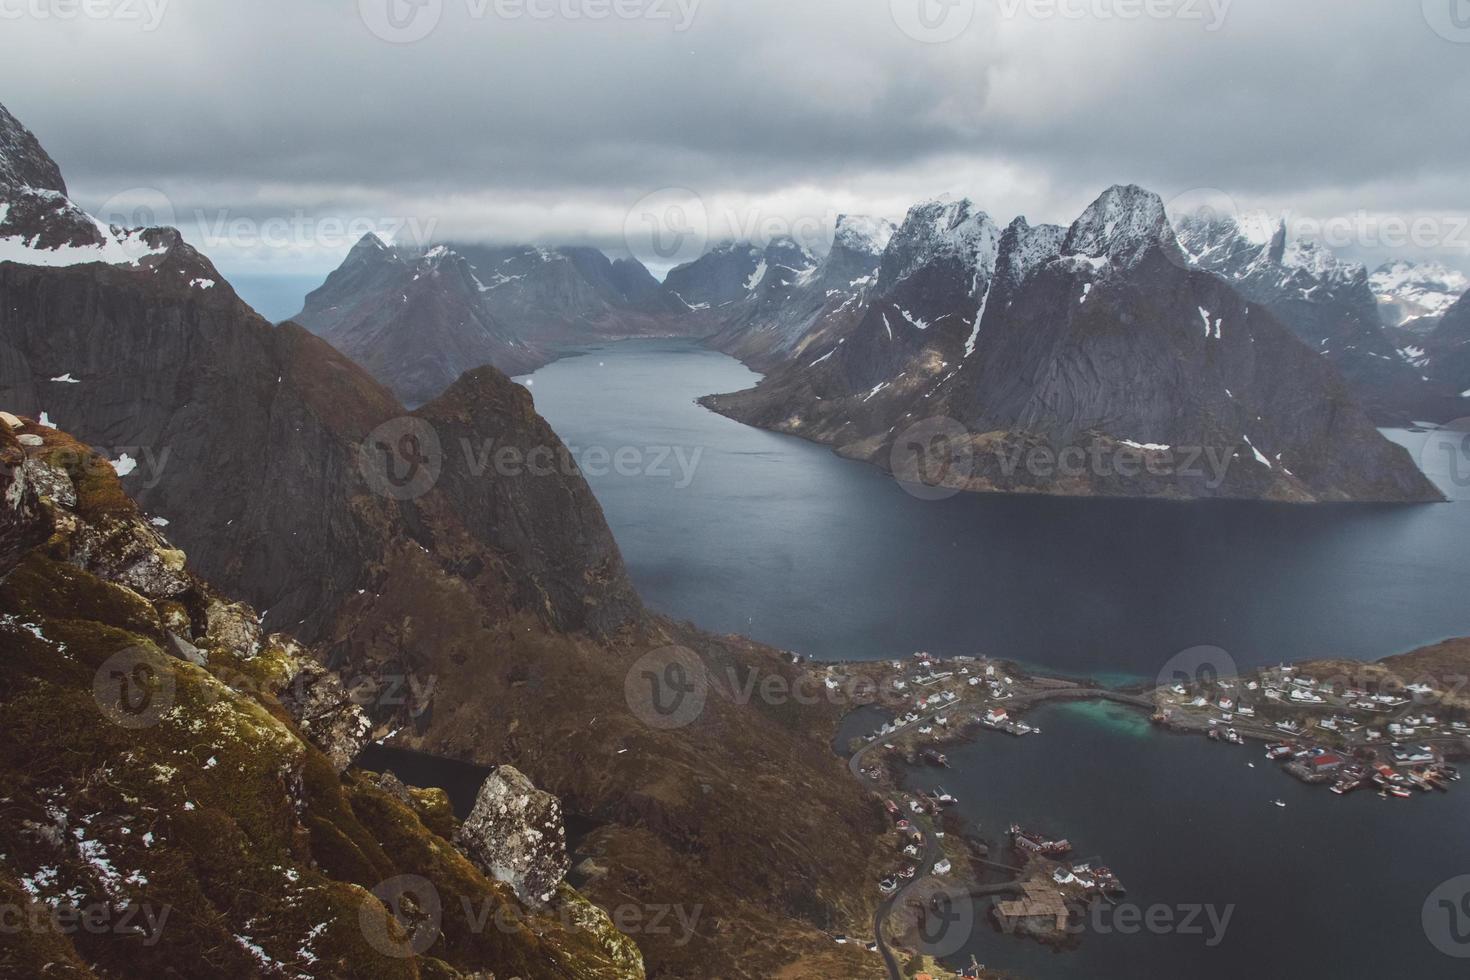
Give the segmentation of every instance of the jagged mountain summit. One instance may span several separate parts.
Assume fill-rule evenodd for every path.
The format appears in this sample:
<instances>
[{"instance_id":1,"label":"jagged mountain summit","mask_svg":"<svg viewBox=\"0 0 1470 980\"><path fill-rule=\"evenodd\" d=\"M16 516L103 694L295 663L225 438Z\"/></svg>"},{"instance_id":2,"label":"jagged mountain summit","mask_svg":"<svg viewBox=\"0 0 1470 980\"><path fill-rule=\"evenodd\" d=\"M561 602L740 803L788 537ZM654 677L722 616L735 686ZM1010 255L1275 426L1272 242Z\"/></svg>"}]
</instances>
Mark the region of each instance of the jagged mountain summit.
<instances>
[{"instance_id":1,"label":"jagged mountain summit","mask_svg":"<svg viewBox=\"0 0 1470 980\"><path fill-rule=\"evenodd\" d=\"M1379 301L1364 265L1343 261L1321 243L1290 239L1284 220L1273 228L1269 239L1242 229L1233 216L1204 211L1179 219L1177 235L1191 265L1218 274L1252 302L1264 304L1305 343L1330 361L1342 374L1372 416L1382 424L1404 424L1415 419L1443 421L1454 416L1453 393L1423 376L1409 361L1385 330Z\"/></svg>"},{"instance_id":2,"label":"jagged mountain summit","mask_svg":"<svg viewBox=\"0 0 1470 980\"><path fill-rule=\"evenodd\" d=\"M271 325L248 308L221 278L205 289L174 268L196 254L171 231L169 249L141 262L67 264L0 261L0 408L36 421L21 446L50 445L44 423L60 424L109 461L105 482L135 496L148 529L163 527L222 598L261 610L230 627L232 637L293 633L324 670L350 680L378 739L443 758L517 768L595 830L572 860L596 859L582 894L603 907L681 903L704 911L691 936L640 936L650 975L768 977L820 955L826 972L860 976L868 960L862 950L831 950L833 926L856 933L874 912L870 875L851 855L876 853L883 825L839 761L810 747L835 736L837 718L818 709L808 729L763 706L711 698L699 717L677 731L655 728L630 709L625 686L647 654L679 645L703 663L795 681L790 658L737 637L711 637L650 614L637 597L597 501L526 390L492 367L476 368L414 413L347 357L294 323ZM325 871L358 898L401 866L382 859L327 775L312 768L305 816L274 782L248 794L270 810L239 818L271 824L269 845L303 846L292 820L314 818L340 864ZM163 638L156 616L109 589L76 588L75 562L63 555L33 594L49 623L96 609L94 594L114 603L101 625ZM171 801L167 816L212 841L238 842L239 784L205 781L205 798ZM38 718L48 731L73 731L83 715L72 687ZM37 536L0 519L0 561L25 558ZM396 833L406 833L403 814L368 790L346 793ZM528 963L506 956L496 973L560 976L528 936ZM203 625L186 602L172 629L194 647ZM414 862L435 849L394 837L393 858ZM403 963L380 958L356 972L394 977ZM450 958L465 968L435 969L447 977L484 969L485 958ZM357 905L322 907L357 929ZM277 879L250 879L250 893L277 896ZM105 747L124 760L128 745L109 727ZM730 787L708 792L710 767L729 774ZM523 462L548 455L553 466L504 464L507 447ZM84 535L70 558L83 562L96 541ZM0 850L16 854L21 843L6 832ZM97 752L105 744L84 731L77 736ZM178 866L182 882L207 871Z\"/></svg>"},{"instance_id":3,"label":"jagged mountain summit","mask_svg":"<svg viewBox=\"0 0 1470 980\"><path fill-rule=\"evenodd\" d=\"M1439 263L1420 263L1398 260L1383 264L1370 275L1370 283L1379 304L1380 312L1387 326L1415 332L1426 332L1432 329L1438 319L1470 289L1470 278Z\"/></svg>"},{"instance_id":4,"label":"jagged mountain summit","mask_svg":"<svg viewBox=\"0 0 1470 980\"><path fill-rule=\"evenodd\" d=\"M914 209L884 254L880 283L856 327L774 372L754 390L706 399L706 404L737 419L834 444L842 454L875 462L905 477L951 453L947 486L967 490L1090 495L1259 498L1291 501L1440 499L1406 453L1381 437L1327 360L1304 346L1264 305L1243 299L1224 278L1192 267L1157 196L1133 185L1110 188L1065 231L1016 220L1002 232L969 202L933 202ZM1212 475L1181 465L1190 455L1219 462ZM1090 461L1083 466L1056 466L1063 452ZM925 426L943 428L945 439L937 442Z\"/></svg>"},{"instance_id":5,"label":"jagged mountain summit","mask_svg":"<svg viewBox=\"0 0 1470 980\"><path fill-rule=\"evenodd\" d=\"M295 320L351 357L409 405L423 404L441 393L463 373L488 364L510 374L526 373L551 361L564 346L635 336L664 336L684 330L677 305L666 298L647 269L631 258L612 261L596 249L442 244L423 250L390 247L375 235L365 236L320 288L310 293Z\"/></svg>"},{"instance_id":6,"label":"jagged mountain summit","mask_svg":"<svg viewBox=\"0 0 1470 980\"><path fill-rule=\"evenodd\" d=\"M876 281L882 256L896 229L889 221L867 217L842 215L835 221L833 245L825 257L819 260L788 242L777 242L763 251L754 271L744 281L745 296L702 313L720 327L710 339L711 345L757 366L769 366L789 357L827 330L841 330L846 320L863 309L865 297ZM719 250L691 265L685 275L692 276L703 264L723 265Z\"/></svg>"}]
</instances>

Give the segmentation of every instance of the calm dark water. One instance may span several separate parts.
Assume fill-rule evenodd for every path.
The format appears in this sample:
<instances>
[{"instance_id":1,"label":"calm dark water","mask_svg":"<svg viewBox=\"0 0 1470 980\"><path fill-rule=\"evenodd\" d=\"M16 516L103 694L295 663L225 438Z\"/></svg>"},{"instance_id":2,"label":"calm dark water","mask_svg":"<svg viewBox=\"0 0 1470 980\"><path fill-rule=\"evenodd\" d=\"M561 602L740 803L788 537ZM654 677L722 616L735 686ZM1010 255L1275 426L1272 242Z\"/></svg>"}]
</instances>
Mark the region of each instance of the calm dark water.
<instances>
[{"instance_id":1,"label":"calm dark water","mask_svg":"<svg viewBox=\"0 0 1470 980\"><path fill-rule=\"evenodd\" d=\"M1080 674L1153 678L1173 654L1196 645L1223 646L1239 663L1252 664L1327 655L1378 658L1470 631L1470 503L1412 507L1339 506L1310 508L1238 503L1182 504L961 495L945 501L919 501L874 467L838 458L826 447L740 425L698 407L698 396L748 387L758 378L733 359L686 342L621 343L553 363L530 378L538 408L568 444L579 449L675 447L697 464L688 486L671 458L668 476L630 475L594 465L589 475L643 596L654 608L716 631L735 631L824 659L877 659L921 649L943 654L984 653ZM645 469L659 470L656 452L644 454Z\"/></svg>"},{"instance_id":2,"label":"calm dark water","mask_svg":"<svg viewBox=\"0 0 1470 980\"><path fill-rule=\"evenodd\" d=\"M538 408L576 449L675 447L702 454L686 487L680 476L589 473L641 591L655 608L714 630L740 632L821 658L881 658L920 649L949 654L981 652L1111 681L1153 677L1175 652L1203 643L1223 646L1245 665L1333 654L1372 659L1470 631L1470 502L1421 507L1288 507L1246 504L1181 504L962 496L938 502L916 500L881 472L800 440L744 427L699 408L697 396L749 386L757 377L728 357L680 343L632 341L551 364L530 379ZM1080 950L1059 954L980 924L962 955L1034 980L1121 980L1125 978L1465 977L1469 961L1448 959L1430 945L1420 920L1425 901L1440 882L1470 872L1470 781L1448 793L1386 802L1367 792L1345 798L1297 784L1251 749L1156 733L1138 716L1103 706L1058 706L1035 713L1044 735L1020 740L990 735L950 753L954 771L912 774L924 789L940 782L961 798L961 815L995 844L1010 821L1033 824L1076 841L1080 857L1100 857L1123 877L1134 905L1235 907L1218 947L1184 933L1085 935ZM1424 455L1442 476L1470 461L1432 450ZM850 718L838 741L878 723L871 713ZM1417 454L1427 436L1401 433Z\"/></svg>"},{"instance_id":3,"label":"calm dark water","mask_svg":"<svg viewBox=\"0 0 1470 980\"><path fill-rule=\"evenodd\" d=\"M1366 790L1346 797L1298 783L1264 760L1260 748L1223 746L1197 738L1159 734L1139 715L1109 705L1043 707L1030 718L1044 733L1021 740L985 733L975 742L949 752L954 771L921 770L911 774L911 785L930 789L937 780L960 799L962 815L991 843L993 856L1004 856L1002 835L1012 820L1067 837L1077 846L1077 860L1099 857L1120 875L1129 889L1124 901L1143 909L1165 906L1179 923L1190 906L1234 907L1218 946L1206 946L1209 934L1097 932L1083 935L1078 950L1061 953L996 931L984 905L976 911L977 926L956 964L967 964L972 953L984 964L1036 980L1123 980L1136 977L1259 978L1464 978L1470 961L1448 958L1430 943L1420 918L1427 898L1443 881L1470 872L1470 784L1456 783L1449 794L1417 794L1412 799L1384 801Z\"/></svg>"}]
</instances>

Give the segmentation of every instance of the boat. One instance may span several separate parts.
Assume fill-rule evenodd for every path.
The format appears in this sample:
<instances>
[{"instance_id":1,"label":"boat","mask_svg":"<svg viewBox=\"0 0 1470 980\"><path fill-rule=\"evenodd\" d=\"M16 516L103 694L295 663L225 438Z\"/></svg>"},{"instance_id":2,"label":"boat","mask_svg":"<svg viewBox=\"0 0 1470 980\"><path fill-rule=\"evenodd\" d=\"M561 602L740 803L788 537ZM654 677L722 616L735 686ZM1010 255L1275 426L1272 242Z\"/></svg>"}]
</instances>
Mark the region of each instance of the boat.
<instances>
[{"instance_id":1,"label":"boat","mask_svg":"<svg viewBox=\"0 0 1470 980\"><path fill-rule=\"evenodd\" d=\"M1226 741L1231 744L1244 745L1244 740L1239 734L1236 729L1232 728L1226 732Z\"/></svg>"},{"instance_id":2,"label":"boat","mask_svg":"<svg viewBox=\"0 0 1470 980\"><path fill-rule=\"evenodd\" d=\"M1266 754L1267 759L1277 760L1289 757L1295 754L1295 748L1291 745L1282 743L1268 746Z\"/></svg>"},{"instance_id":3,"label":"boat","mask_svg":"<svg viewBox=\"0 0 1470 980\"><path fill-rule=\"evenodd\" d=\"M1272 805L1282 808L1286 808L1286 803L1279 799L1272 801Z\"/></svg>"},{"instance_id":4,"label":"boat","mask_svg":"<svg viewBox=\"0 0 1470 980\"><path fill-rule=\"evenodd\" d=\"M1405 786L1394 784L1387 787L1387 792L1391 795L1398 798L1407 798L1412 796L1412 792Z\"/></svg>"},{"instance_id":5,"label":"boat","mask_svg":"<svg viewBox=\"0 0 1470 980\"><path fill-rule=\"evenodd\" d=\"M949 806L956 805L958 801L942 787L938 787L932 797L940 804L944 806Z\"/></svg>"}]
</instances>

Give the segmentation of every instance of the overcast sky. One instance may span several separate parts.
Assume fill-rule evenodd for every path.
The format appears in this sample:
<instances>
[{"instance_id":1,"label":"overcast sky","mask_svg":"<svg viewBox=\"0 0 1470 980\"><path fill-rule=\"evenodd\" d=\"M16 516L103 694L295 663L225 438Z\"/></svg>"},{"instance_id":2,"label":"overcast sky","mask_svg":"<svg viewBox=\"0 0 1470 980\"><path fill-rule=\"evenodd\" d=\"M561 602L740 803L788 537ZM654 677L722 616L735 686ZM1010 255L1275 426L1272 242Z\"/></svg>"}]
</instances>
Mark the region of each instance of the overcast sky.
<instances>
[{"instance_id":1,"label":"overcast sky","mask_svg":"<svg viewBox=\"0 0 1470 980\"><path fill-rule=\"evenodd\" d=\"M711 238L791 229L810 238L842 211L901 217L911 202L945 192L971 196L1002 222L1017 214L1066 224L1108 184L1136 181L1170 199L1200 197L1322 222L1343 251L1365 260L1434 254L1470 272L1470 15L1466 0L570 0L80 0L114 16L60 19L68 0L0 0L0 99L43 139L85 207L149 205L178 224L229 272L325 272L364 228L444 239L592 243L620 252L647 195L666 213L671 199L709 225Z\"/></svg>"}]
</instances>

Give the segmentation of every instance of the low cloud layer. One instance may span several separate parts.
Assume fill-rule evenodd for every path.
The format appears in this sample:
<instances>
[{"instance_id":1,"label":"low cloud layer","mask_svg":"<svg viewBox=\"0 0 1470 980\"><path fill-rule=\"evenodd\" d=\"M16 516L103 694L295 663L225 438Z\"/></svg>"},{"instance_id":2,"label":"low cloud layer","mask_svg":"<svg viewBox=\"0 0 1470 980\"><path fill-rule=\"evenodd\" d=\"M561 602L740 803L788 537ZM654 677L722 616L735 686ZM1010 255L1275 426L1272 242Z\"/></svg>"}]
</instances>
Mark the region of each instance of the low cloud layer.
<instances>
[{"instance_id":1,"label":"low cloud layer","mask_svg":"<svg viewBox=\"0 0 1470 980\"><path fill-rule=\"evenodd\" d=\"M1465 160L1470 159L1470 23L1454 19L1456 0L1346 5L1336 0L768 0L259 0L246 4L164 0L0 0L8 56L0 64L0 99L35 130L62 165L78 199L91 208L149 200L231 270L322 271L334 265L358 229L412 227L435 238L590 243L621 252L630 208L660 188L688 188L711 214L712 234L810 228L849 210L899 217L912 201L945 192L970 195L999 218L1068 221L1107 184L1136 181L1170 198L1214 187L1239 204L1308 219L1352 219L1344 252L1374 263L1392 254L1438 258L1470 270L1470 232L1455 227L1470 210ZM1410 242L1383 233L1383 220L1441 224Z\"/></svg>"}]
</instances>

